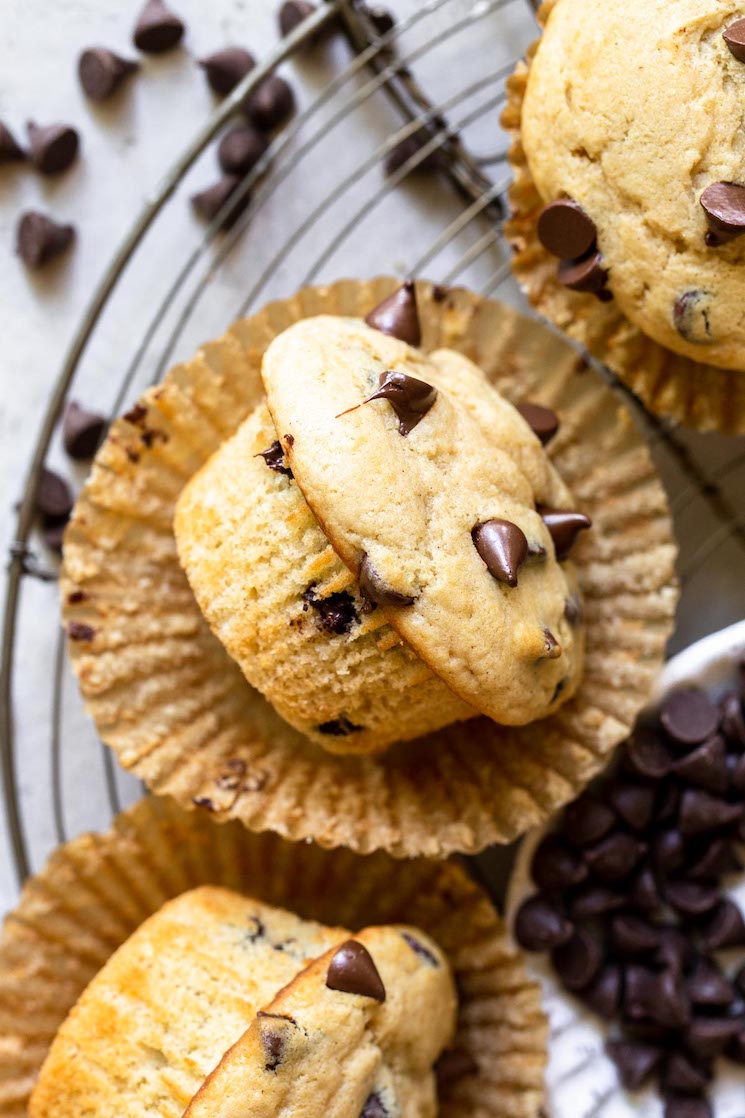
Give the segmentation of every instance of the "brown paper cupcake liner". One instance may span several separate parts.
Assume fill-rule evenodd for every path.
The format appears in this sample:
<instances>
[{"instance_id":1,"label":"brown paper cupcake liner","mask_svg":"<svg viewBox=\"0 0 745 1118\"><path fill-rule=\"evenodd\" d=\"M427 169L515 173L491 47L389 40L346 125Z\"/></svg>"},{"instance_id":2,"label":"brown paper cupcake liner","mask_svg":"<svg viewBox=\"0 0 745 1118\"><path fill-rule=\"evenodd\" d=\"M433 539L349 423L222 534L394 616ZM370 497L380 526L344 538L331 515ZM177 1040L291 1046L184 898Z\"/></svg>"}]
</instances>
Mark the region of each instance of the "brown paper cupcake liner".
<instances>
[{"instance_id":1,"label":"brown paper cupcake liner","mask_svg":"<svg viewBox=\"0 0 745 1118\"><path fill-rule=\"evenodd\" d=\"M507 102L501 121L513 140L508 157L515 177L509 191L511 215L505 226L505 234L513 249L513 272L534 307L611 369L653 412L701 430L716 430L729 435L745 434L745 373L724 369L679 355L657 343L632 324L614 302L602 304L592 295L573 292L558 283L555 259L542 247L537 236L537 220L544 203L535 186L521 141L522 108L531 64L539 44L535 41L507 83ZM545 0L538 13L539 23L544 26L557 0Z\"/></svg>"},{"instance_id":2,"label":"brown paper cupcake liner","mask_svg":"<svg viewBox=\"0 0 745 1118\"><path fill-rule=\"evenodd\" d=\"M327 924L357 929L370 924L404 922L421 927L438 942L451 961L459 992L459 1015L454 1052L445 1060L440 1088L441 1118L537 1118L542 1100L546 1029L538 985L527 978L520 954L508 940L503 925L484 894L455 862L394 861L382 853L364 857L343 850L327 852L310 843L290 844L271 834L253 835L237 823L218 826L205 816L185 812L170 800L147 798L119 816L108 833L80 837L57 850L40 874L28 881L17 909L7 918L0 943L0 1118L22 1118L38 1072L56 1032L84 988L121 943L168 900L202 884L222 885Z\"/></svg>"},{"instance_id":3,"label":"brown paper cupcake liner","mask_svg":"<svg viewBox=\"0 0 745 1118\"><path fill-rule=\"evenodd\" d=\"M569 343L504 306L457 289L442 297L424 282L418 288L425 351L448 345L475 360L506 397L539 401L559 411L562 427L549 449L556 466L595 525L572 553L585 601L587 640L586 676L575 697L550 719L514 730L480 717L394 747L378 757L337 756L322 750L285 723L247 681L204 622L178 562L171 524L175 500L185 482L261 398L260 361L273 336L301 317L322 313L362 316L398 285L391 277L308 289L234 325L223 338L204 347L193 361L177 367L112 429L96 460L66 535L61 588L71 656L88 710L122 765L142 778L152 790L225 819L237 818L250 828L367 853L382 848L397 856L445 856L512 840L578 794L628 732L661 665L676 606L675 550L666 498L639 433L609 387L577 358Z\"/></svg>"}]
</instances>

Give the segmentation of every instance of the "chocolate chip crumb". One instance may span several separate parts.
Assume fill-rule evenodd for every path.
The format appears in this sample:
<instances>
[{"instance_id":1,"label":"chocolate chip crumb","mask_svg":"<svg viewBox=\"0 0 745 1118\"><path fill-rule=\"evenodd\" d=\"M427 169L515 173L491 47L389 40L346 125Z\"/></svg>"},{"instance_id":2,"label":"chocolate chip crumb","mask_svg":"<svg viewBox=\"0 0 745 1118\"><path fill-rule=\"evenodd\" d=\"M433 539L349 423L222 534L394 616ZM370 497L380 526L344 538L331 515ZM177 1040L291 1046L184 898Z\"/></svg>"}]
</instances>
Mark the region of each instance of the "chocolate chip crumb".
<instances>
[{"instance_id":1,"label":"chocolate chip crumb","mask_svg":"<svg viewBox=\"0 0 745 1118\"><path fill-rule=\"evenodd\" d=\"M303 592L302 597L317 613L319 627L329 633L340 635L349 633L353 626L359 619L353 597L346 591L335 592L325 597L316 596L315 583Z\"/></svg>"},{"instance_id":2,"label":"chocolate chip crumb","mask_svg":"<svg viewBox=\"0 0 745 1118\"><path fill-rule=\"evenodd\" d=\"M269 468L274 471L285 475L291 479L294 477L291 469L285 463L284 451L280 442L276 440L264 451L260 452L254 457L262 457Z\"/></svg>"}]
</instances>

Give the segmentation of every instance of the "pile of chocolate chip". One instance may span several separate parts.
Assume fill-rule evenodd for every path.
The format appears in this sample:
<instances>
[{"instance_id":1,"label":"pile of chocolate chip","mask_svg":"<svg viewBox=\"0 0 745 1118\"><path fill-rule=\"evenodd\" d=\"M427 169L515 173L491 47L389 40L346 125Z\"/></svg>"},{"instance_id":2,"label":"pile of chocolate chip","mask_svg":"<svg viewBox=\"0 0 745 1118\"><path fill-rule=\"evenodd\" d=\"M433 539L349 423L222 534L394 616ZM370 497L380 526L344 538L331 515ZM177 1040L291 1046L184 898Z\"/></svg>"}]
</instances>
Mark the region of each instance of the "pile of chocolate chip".
<instances>
[{"instance_id":1,"label":"pile of chocolate chip","mask_svg":"<svg viewBox=\"0 0 745 1118\"><path fill-rule=\"evenodd\" d=\"M745 659L740 664L740 690L730 691L717 703L702 690L691 688L673 692L660 710L658 723L642 725L622 748L619 766L565 810L555 831L546 836L536 850L530 871L538 892L524 902L516 915L515 934L520 944L530 952L548 952L562 986L610 1024L611 1039L606 1047L629 1091L655 1081L665 1101L665 1118L710 1118L712 1111L705 1093L714 1076L714 1060L720 1056L745 1065L745 964L728 974L715 954L724 949L745 948L745 920L738 906L725 895L721 879L742 869L736 847L745 840L745 723L743 712Z\"/></svg>"}]
</instances>

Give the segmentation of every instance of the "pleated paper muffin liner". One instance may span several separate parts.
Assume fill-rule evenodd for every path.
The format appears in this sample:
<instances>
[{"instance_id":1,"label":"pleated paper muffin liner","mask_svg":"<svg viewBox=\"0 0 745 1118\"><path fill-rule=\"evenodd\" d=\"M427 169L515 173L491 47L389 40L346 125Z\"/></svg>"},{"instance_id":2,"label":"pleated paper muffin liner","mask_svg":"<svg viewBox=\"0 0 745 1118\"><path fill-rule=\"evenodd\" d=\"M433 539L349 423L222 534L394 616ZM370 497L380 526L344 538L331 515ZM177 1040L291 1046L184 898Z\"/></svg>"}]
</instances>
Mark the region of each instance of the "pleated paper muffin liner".
<instances>
[{"instance_id":1,"label":"pleated paper muffin liner","mask_svg":"<svg viewBox=\"0 0 745 1118\"><path fill-rule=\"evenodd\" d=\"M526 956L527 973L541 985L543 1006L549 1020L549 1030L545 1112L548 1118L559 1118L567 1113L591 1116L600 1113L618 1118L663 1118L664 1106L659 1092L652 1085L631 1093L623 1089L614 1063L605 1050L605 1043L613 1028L563 989L547 956L530 954ZM652 705L657 706L669 692L689 684L717 691L735 685L736 666L745 653L745 622L740 622L695 643L668 662L655 688ZM716 1118L738 1118L743 1112L743 1092L745 1088L745 1069L728 1062L715 1068L716 1076L707 1092ZM511 928L520 905L534 891L530 871L532 857L550 824L524 837L516 859L507 892L506 919ZM738 873L727 878L725 892L745 913L745 874ZM736 965L734 951L726 970Z\"/></svg>"},{"instance_id":2,"label":"pleated paper muffin liner","mask_svg":"<svg viewBox=\"0 0 745 1118\"><path fill-rule=\"evenodd\" d=\"M255 831L273 830L290 839L312 838L325 847L344 845L363 854L382 848L397 856L444 856L513 840L576 795L628 733L660 667L677 600L675 550L667 501L641 436L611 390L581 362L567 342L504 306L458 289L446 295L422 282L418 288L425 351L448 345L475 360L507 398L542 402L558 411L562 427L548 449L581 509L595 521L572 552L585 603L587 648L585 677L577 693L556 715L524 728L503 728L481 717L393 747L377 757L338 756L324 751L287 725L249 684L205 624L177 559L172 527L174 503L184 483L261 398L260 361L271 338L298 319L320 313L363 316L398 285L391 277L307 289L233 326L221 340L206 345L192 361L177 367L114 426L98 454L66 534L61 588L70 652L88 710L122 765L143 779L152 790L225 820L236 818Z\"/></svg>"},{"instance_id":3,"label":"pleated paper muffin liner","mask_svg":"<svg viewBox=\"0 0 745 1118\"><path fill-rule=\"evenodd\" d=\"M732 435L745 433L745 374L690 359L660 345L632 324L615 302L601 303L595 296L571 291L557 282L557 260L544 249L537 237L537 219L544 205L531 174L521 140L522 108L531 65L540 41L534 43L507 82L507 103L501 121L513 140L508 154L514 177L509 193L511 214L504 231L513 248L513 272L535 308L605 364L655 413L701 430L715 430ZM538 14L539 23L544 26L557 0L544 0Z\"/></svg>"},{"instance_id":4,"label":"pleated paper muffin liner","mask_svg":"<svg viewBox=\"0 0 745 1118\"><path fill-rule=\"evenodd\" d=\"M235 822L221 827L205 816L184 812L171 800L150 797L120 815L108 833L77 838L56 850L43 870L26 885L18 908L7 918L0 943L0 1118L22 1118L38 1072L57 1030L90 980L134 930L171 898L203 884L220 885L298 913L302 917L354 929L377 923L408 923L423 928L441 945L453 968L459 993L459 1015L454 1049L444 1060L439 1091L441 1118L537 1118L542 1100L546 1028L537 984L527 979L521 955L512 945L487 897L455 862L395 861L381 853L364 857L342 850L327 852L310 843L288 843L273 834L255 835Z\"/></svg>"}]
</instances>

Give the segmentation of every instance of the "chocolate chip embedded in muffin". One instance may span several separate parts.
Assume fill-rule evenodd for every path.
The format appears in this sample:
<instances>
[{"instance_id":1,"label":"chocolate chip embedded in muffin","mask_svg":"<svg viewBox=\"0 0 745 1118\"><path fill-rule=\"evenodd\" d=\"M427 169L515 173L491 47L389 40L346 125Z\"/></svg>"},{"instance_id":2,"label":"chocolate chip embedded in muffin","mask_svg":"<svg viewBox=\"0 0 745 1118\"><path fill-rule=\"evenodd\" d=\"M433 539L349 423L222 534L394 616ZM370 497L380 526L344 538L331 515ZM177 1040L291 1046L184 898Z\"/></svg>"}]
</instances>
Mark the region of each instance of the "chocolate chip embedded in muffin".
<instances>
[{"instance_id":1,"label":"chocolate chip embedded in muffin","mask_svg":"<svg viewBox=\"0 0 745 1118\"><path fill-rule=\"evenodd\" d=\"M302 594L303 600L317 612L319 626L326 631L338 635L347 634L359 619L354 599L347 591L335 592L324 597L320 597L316 594L315 586L311 586Z\"/></svg>"},{"instance_id":2,"label":"chocolate chip embedded in muffin","mask_svg":"<svg viewBox=\"0 0 745 1118\"><path fill-rule=\"evenodd\" d=\"M342 716L342 717L322 723L317 728L318 732L324 734L335 737L343 737L361 731L365 728L355 724L348 719Z\"/></svg>"},{"instance_id":3,"label":"chocolate chip embedded in muffin","mask_svg":"<svg viewBox=\"0 0 745 1118\"><path fill-rule=\"evenodd\" d=\"M437 398L437 390L425 382L400 372L388 371L380 375L380 387L363 402L367 403L379 399L385 399L390 403L399 420L399 433L403 436L408 436L434 405Z\"/></svg>"},{"instance_id":4,"label":"chocolate chip embedded in muffin","mask_svg":"<svg viewBox=\"0 0 745 1118\"><path fill-rule=\"evenodd\" d=\"M494 578L514 588L518 585L518 573L520 568L527 560L529 551L527 538L521 529L509 520L494 518L474 527L471 534L476 549Z\"/></svg>"},{"instance_id":5,"label":"chocolate chip embedded in muffin","mask_svg":"<svg viewBox=\"0 0 745 1118\"><path fill-rule=\"evenodd\" d=\"M743 235L745 231L745 186L731 182L717 182L706 188L699 199L709 228L705 238L708 247L717 247Z\"/></svg>"},{"instance_id":6,"label":"chocolate chip embedded in muffin","mask_svg":"<svg viewBox=\"0 0 745 1118\"><path fill-rule=\"evenodd\" d=\"M544 446L552 440L558 431L560 424L558 416L552 409L530 402L526 401L516 405L516 409L528 424Z\"/></svg>"},{"instance_id":7,"label":"chocolate chip embedded in muffin","mask_svg":"<svg viewBox=\"0 0 745 1118\"><path fill-rule=\"evenodd\" d=\"M348 940L337 949L328 966L326 984L329 989L371 998L381 1003L386 1001L386 991L379 973L370 954L364 945L354 940Z\"/></svg>"},{"instance_id":8,"label":"chocolate chip embedded in muffin","mask_svg":"<svg viewBox=\"0 0 745 1118\"><path fill-rule=\"evenodd\" d=\"M711 317L711 297L708 292L698 289L692 289L683 293L676 301L673 308L673 322L678 333L686 340L695 344L707 344L712 340Z\"/></svg>"},{"instance_id":9,"label":"chocolate chip embedded in muffin","mask_svg":"<svg viewBox=\"0 0 745 1118\"><path fill-rule=\"evenodd\" d=\"M275 440L267 449L258 453L255 457L262 457L269 468L274 471L285 475L291 479L294 477L292 471L286 464L284 450L279 440Z\"/></svg>"},{"instance_id":10,"label":"chocolate chip embedded in muffin","mask_svg":"<svg viewBox=\"0 0 745 1118\"><path fill-rule=\"evenodd\" d=\"M413 281L409 280L369 312L365 319L365 323L373 328L414 346L421 345L421 328L418 311L416 289Z\"/></svg>"},{"instance_id":11,"label":"chocolate chip embedded in muffin","mask_svg":"<svg viewBox=\"0 0 745 1118\"><path fill-rule=\"evenodd\" d=\"M598 231L593 221L578 203L570 199L560 199L546 205L539 216L537 230L539 239L548 252L563 260L574 260L582 257L595 246Z\"/></svg>"},{"instance_id":12,"label":"chocolate chip embedded in muffin","mask_svg":"<svg viewBox=\"0 0 745 1118\"><path fill-rule=\"evenodd\" d=\"M745 19L738 19L723 32L723 39L733 57L740 62L745 62Z\"/></svg>"}]
</instances>

